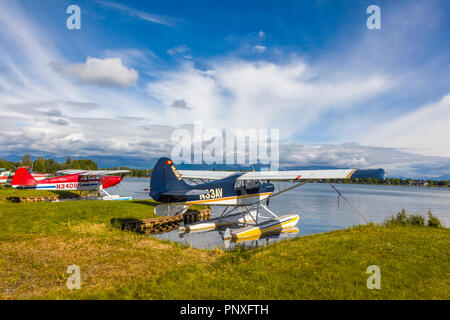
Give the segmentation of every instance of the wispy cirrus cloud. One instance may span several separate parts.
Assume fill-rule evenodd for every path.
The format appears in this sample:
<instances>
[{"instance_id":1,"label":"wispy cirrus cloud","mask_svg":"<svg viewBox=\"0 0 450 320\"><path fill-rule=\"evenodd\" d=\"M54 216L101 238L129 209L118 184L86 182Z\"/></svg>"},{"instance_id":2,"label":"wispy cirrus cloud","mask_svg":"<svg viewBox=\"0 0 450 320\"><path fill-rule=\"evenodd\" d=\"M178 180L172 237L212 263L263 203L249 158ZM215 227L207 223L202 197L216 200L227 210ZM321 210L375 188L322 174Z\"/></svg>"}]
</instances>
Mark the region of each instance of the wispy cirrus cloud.
<instances>
[{"instance_id":1,"label":"wispy cirrus cloud","mask_svg":"<svg viewBox=\"0 0 450 320\"><path fill-rule=\"evenodd\" d=\"M264 52L267 48L266 46L261 45L257 45L253 47L253 50L258 53L260 53Z\"/></svg>"},{"instance_id":2,"label":"wispy cirrus cloud","mask_svg":"<svg viewBox=\"0 0 450 320\"><path fill-rule=\"evenodd\" d=\"M450 139L448 139L450 132L450 92L438 101L433 102L425 105L412 112L400 115L395 118L386 121L373 130L362 136L360 140L364 143L376 146L383 146L397 148L427 155L434 155L438 154L443 156L450 157Z\"/></svg>"},{"instance_id":3,"label":"wispy cirrus cloud","mask_svg":"<svg viewBox=\"0 0 450 320\"><path fill-rule=\"evenodd\" d=\"M116 10L125 15L145 21L164 25L169 26L173 26L176 24L177 20L173 18L162 15L158 15L139 10L129 7L117 2L110 1L96 0L100 4L104 7L111 9Z\"/></svg>"},{"instance_id":4,"label":"wispy cirrus cloud","mask_svg":"<svg viewBox=\"0 0 450 320\"><path fill-rule=\"evenodd\" d=\"M171 48L166 51L169 55L173 56L177 56L180 55L184 57L189 59L191 58L190 54L191 50L187 45L183 44L183 45L176 46Z\"/></svg>"}]
</instances>

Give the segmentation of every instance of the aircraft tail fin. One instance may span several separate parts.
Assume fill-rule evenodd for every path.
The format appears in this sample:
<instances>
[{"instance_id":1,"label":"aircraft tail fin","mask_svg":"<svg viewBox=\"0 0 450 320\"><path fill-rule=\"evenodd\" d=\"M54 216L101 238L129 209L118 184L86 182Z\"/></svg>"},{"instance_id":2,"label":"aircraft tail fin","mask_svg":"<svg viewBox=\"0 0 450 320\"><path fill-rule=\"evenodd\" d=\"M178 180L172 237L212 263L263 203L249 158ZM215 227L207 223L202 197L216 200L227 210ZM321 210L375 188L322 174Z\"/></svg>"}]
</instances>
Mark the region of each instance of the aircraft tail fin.
<instances>
[{"instance_id":1,"label":"aircraft tail fin","mask_svg":"<svg viewBox=\"0 0 450 320\"><path fill-rule=\"evenodd\" d=\"M189 185L182 179L181 175L176 168L172 160L165 158L160 158L157 162L152 172L150 188L150 195L153 199L157 201L165 192L177 190L178 191L187 191L191 189Z\"/></svg>"},{"instance_id":2,"label":"aircraft tail fin","mask_svg":"<svg viewBox=\"0 0 450 320\"><path fill-rule=\"evenodd\" d=\"M17 169L12 179L11 184L14 188L21 186L32 186L37 184L37 182L34 178L29 172L26 168L21 168Z\"/></svg>"}]
</instances>

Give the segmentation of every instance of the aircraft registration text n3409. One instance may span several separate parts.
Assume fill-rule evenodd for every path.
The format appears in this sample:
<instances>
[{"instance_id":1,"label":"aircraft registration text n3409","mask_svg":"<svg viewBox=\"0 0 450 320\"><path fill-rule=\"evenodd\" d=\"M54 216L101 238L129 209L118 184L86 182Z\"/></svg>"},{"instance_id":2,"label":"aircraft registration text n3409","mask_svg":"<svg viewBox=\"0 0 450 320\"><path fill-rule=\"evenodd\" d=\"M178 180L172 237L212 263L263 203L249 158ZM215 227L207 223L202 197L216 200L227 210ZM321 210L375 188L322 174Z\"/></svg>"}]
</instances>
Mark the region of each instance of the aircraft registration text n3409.
<instances>
[{"instance_id":1,"label":"aircraft registration text n3409","mask_svg":"<svg viewBox=\"0 0 450 320\"><path fill-rule=\"evenodd\" d=\"M57 190L72 189L77 189L79 187L79 183L75 182L71 183L64 183L56 184L56 188Z\"/></svg>"}]
</instances>

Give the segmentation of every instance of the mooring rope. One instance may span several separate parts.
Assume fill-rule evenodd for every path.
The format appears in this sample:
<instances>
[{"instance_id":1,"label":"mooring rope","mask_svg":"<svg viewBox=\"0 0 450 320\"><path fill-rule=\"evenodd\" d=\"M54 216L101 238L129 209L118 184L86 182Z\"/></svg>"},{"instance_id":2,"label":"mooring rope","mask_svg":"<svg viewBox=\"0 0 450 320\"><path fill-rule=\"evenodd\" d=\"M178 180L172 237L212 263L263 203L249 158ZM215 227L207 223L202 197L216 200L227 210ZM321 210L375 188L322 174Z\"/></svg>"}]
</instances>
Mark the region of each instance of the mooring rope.
<instances>
[{"instance_id":1,"label":"mooring rope","mask_svg":"<svg viewBox=\"0 0 450 320\"><path fill-rule=\"evenodd\" d=\"M340 191L331 183L329 183L334 190L338 193L338 200L339 202L339 197L342 197L353 209L356 212L362 217L364 221L368 224L369 222L356 207L354 207L350 201L346 199Z\"/></svg>"}]
</instances>

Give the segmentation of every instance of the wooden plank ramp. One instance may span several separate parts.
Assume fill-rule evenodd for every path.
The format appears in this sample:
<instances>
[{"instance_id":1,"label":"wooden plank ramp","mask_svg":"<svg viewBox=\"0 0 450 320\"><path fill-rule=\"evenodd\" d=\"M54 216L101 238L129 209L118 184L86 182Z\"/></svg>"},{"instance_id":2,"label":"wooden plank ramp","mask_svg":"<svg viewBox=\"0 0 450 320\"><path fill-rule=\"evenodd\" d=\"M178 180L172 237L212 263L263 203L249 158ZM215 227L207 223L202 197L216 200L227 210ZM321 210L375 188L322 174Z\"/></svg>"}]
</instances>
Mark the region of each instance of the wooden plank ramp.
<instances>
[{"instance_id":1,"label":"wooden plank ramp","mask_svg":"<svg viewBox=\"0 0 450 320\"><path fill-rule=\"evenodd\" d=\"M186 225L199 221L203 221L207 220L211 218L211 209L207 208L209 209L187 211L186 213L172 216L167 216L149 219L140 220L134 219L130 219L127 221L121 221L121 229L124 230L135 232L142 234L158 234L178 229L182 221Z\"/></svg>"},{"instance_id":2,"label":"wooden plank ramp","mask_svg":"<svg viewBox=\"0 0 450 320\"><path fill-rule=\"evenodd\" d=\"M11 202L15 203L19 203L38 202L46 202L55 201L61 199L68 199L68 197L66 196L58 196L54 195L56 196L45 196L25 197L20 197L14 196L16 197L5 197L5 199ZM72 199L77 199L80 197L75 197Z\"/></svg>"}]
</instances>

